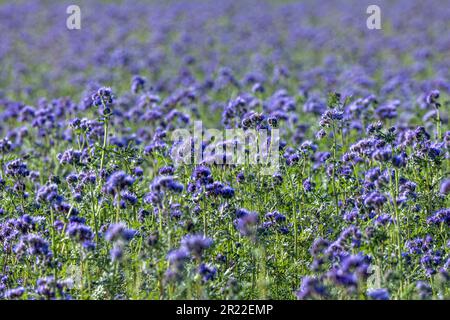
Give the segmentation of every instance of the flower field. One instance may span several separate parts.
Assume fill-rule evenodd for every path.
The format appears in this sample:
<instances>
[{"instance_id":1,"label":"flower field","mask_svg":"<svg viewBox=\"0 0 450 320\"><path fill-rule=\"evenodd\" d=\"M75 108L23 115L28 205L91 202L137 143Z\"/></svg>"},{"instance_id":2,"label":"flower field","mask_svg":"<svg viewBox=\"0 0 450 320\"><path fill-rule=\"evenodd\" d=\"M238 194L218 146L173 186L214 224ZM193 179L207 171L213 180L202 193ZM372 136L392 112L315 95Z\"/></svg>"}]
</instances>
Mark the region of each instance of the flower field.
<instances>
[{"instance_id":1,"label":"flower field","mask_svg":"<svg viewBox=\"0 0 450 320\"><path fill-rule=\"evenodd\" d=\"M366 26L368 1L141 1L78 1L80 28L67 28L69 1L33 1L0 1L0 299L281 299L450 299L450 6L439 0L376 1L381 11L381 30Z\"/></svg>"}]
</instances>

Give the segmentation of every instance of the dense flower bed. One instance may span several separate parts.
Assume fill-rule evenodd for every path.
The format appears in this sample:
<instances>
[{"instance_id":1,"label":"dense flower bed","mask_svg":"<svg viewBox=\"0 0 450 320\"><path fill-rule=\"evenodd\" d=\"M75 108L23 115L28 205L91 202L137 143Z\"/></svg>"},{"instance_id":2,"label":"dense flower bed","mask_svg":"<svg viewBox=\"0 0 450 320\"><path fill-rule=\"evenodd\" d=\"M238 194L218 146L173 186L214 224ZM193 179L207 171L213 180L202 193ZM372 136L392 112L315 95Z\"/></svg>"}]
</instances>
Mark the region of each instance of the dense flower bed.
<instances>
[{"instance_id":1,"label":"dense flower bed","mask_svg":"<svg viewBox=\"0 0 450 320\"><path fill-rule=\"evenodd\" d=\"M0 299L173 299L177 298L240 299L435 299L450 298L450 130L449 125L450 61L449 6L437 1L378 1L382 14L382 30L367 29L366 1L304 1L197 1L164 3L81 1L81 30L66 29L66 7L71 3L39 1L0 4L0 247ZM179 165L171 155L178 142L171 139L175 129L193 130L195 121L201 121L204 129L265 130L278 133L279 165L269 176L258 163L222 163L212 156L202 162ZM196 141L205 149L211 140Z\"/></svg>"}]
</instances>

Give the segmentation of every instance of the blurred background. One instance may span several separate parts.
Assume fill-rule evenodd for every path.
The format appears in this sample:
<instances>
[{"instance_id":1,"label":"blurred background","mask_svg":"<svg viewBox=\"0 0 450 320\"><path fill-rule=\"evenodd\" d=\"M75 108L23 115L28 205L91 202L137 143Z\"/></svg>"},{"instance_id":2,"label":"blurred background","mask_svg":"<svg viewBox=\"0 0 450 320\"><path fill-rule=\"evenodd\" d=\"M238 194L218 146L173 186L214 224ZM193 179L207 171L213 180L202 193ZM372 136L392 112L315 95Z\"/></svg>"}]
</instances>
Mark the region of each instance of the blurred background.
<instances>
[{"instance_id":1,"label":"blurred background","mask_svg":"<svg viewBox=\"0 0 450 320\"><path fill-rule=\"evenodd\" d=\"M139 74L148 78L156 91L162 94L183 87L215 86L219 89L231 74L236 81L236 92L257 82L277 84L292 90L320 95L330 91L338 91L346 95L364 95L372 93L403 98L406 104L414 103L418 94L436 87L444 93L449 91L450 41L450 1L431 0L365 1L356 0L340 1L100 1L42 1L0 1L0 97L32 102L39 97L53 98L65 95L80 100L85 92L102 85L112 86L119 93L127 91L132 75ZM66 8L73 4L79 5L81 12L81 30L68 30L66 26ZM377 4L381 10L382 30L369 30L366 25L367 6Z\"/></svg>"}]
</instances>

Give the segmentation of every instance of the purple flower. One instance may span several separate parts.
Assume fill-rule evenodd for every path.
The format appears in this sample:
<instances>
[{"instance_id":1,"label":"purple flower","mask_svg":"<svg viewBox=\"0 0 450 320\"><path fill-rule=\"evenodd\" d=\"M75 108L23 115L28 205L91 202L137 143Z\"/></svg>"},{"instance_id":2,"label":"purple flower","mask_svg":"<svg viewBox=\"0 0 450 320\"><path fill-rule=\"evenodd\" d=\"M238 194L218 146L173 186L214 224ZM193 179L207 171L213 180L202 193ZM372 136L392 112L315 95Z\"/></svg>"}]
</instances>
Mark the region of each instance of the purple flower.
<instances>
[{"instance_id":1,"label":"purple flower","mask_svg":"<svg viewBox=\"0 0 450 320\"><path fill-rule=\"evenodd\" d=\"M123 190L131 186L132 186L135 181L135 178L126 174L126 173L122 171L118 171L109 176L109 177L103 187L103 191L109 194L114 195Z\"/></svg>"},{"instance_id":2,"label":"purple flower","mask_svg":"<svg viewBox=\"0 0 450 320\"><path fill-rule=\"evenodd\" d=\"M389 300L390 298L390 296L388 290L383 288L379 288L381 289L372 289L367 292L367 296L374 300Z\"/></svg>"},{"instance_id":3,"label":"purple flower","mask_svg":"<svg viewBox=\"0 0 450 320\"><path fill-rule=\"evenodd\" d=\"M369 207L371 208L378 209L382 207L383 205L387 200L385 196L375 191L366 196L364 200L364 204Z\"/></svg>"},{"instance_id":4,"label":"purple flower","mask_svg":"<svg viewBox=\"0 0 450 320\"><path fill-rule=\"evenodd\" d=\"M327 133L324 129L320 129L316 134L316 138L319 140L320 140L326 137Z\"/></svg>"},{"instance_id":5,"label":"purple flower","mask_svg":"<svg viewBox=\"0 0 450 320\"><path fill-rule=\"evenodd\" d=\"M137 204L138 200L138 197L133 193L127 190L125 190L120 193L121 204L120 204L122 208L125 208L127 204L133 205ZM117 199L115 199L115 203L117 200ZM117 194L116 197L117 198Z\"/></svg>"},{"instance_id":6,"label":"purple flower","mask_svg":"<svg viewBox=\"0 0 450 320\"><path fill-rule=\"evenodd\" d=\"M198 182L202 185L205 185L212 182L212 178L210 169L208 167L204 166L200 166L196 167L192 174L193 179Z\"/></svg>"},{"instance_id":7,"label":"purple flower","mask_svg":"<svg viewBox=\"0 0 450 320\"><path fill-rule=\"evenodd\" d=\"M427 222L430 224L442 224L440 223L447 224L449 227L450 225L450 209L446 208L445 209L441 209L435 212L432 216L427 219Z\"/></svg>"},{"instance_id":8,"label":"purple flower","mask_svg":"<svg viewBox=\"0 0 450 320\"><path fill-rule=\"evenodd\" d=\"M111 260L114 262L121 261L123 257L123 250L122 246L115 244L111 250L110 251Z\"/></svg>"},{"instance_id":9,"label":"purple flower","mask_svg":"<svg viewBox=\"0 0 450 320\"><path fill-rule=\"evenodd\" d=\"M44 239L38 235L34 234L30 234L23 236L20 240L19 244L15 248L15 252L19 255L25 253L29 255L49 257L51 254L49 243Z\"/></svg>"},{"instance_id":10,"label":"purple flower","mask_svg":"<svg viewBox=\"0 0 450 320\"><path fill-rule=\"evenodd\" d=\"M89 158L89 157L85 150L81 151L70 149L65 151L64 152L64 153L58 155L57 157L61 165L62 164L66 164L79 165L86 162Z\"/></svg>"},{"instance_id":11,"label":"purple flower","mask_svg":"<svg viewBox=\"0 0 450 320\"><path fill-rule=\"evenodd\" d=\"M113 96L111 88L105 87L101 87L91 98L94 105L97 106L107 105L112 103L113 101Z\"/></svg>"},{"instance_id":12,"label":"purple flower","mask_svg":"<svg viewBox=\"0 0 450 320\"><path fill-rule=\"evenodd\" d=\"M201 263L198 269L198 272L202 277L203 282L208 282L206 281L214 280L215 277L217 272L217 269L214 267L209 266L203 263Z\"/></svg>"},{"instance_id":13,"label":"purple flower","mask_svg":"<svg viewBox=\"0 0 450 320\"><path fill-rule=\"evenodd\" d=\"M70 222L68 226L66 232L69 237L75 241L81 243L89 242L93 239L94 235L90 227L86 226L86 225L74 222Z\"/></svg>"},{"instance_id":14,"label":"purple flower","mask_svg":"<svg viewBox=\"0 0 450 320\"><path fill-rule=\"evenodd\" d=\"M172 192L178 193L182 192L184 188L184 186L180 183L173 179L173 177L169 176L162 176L155 178L151 185L150 184L150 189L156 192L162 192L165 190L174 191Z\"/></svg>"},{"instance_id":15,"label":"purple flower","mask_svg":"<svg viewBox=\"0 0 450 320\"><path fill-rule=\"evenodd\" d=\"M189 252L187 248L182 247L181 249L175 250L170 251L167 256L167 260L169 261L170 265L175 265L179 264L188 259L189 255Z\"/></svg>"},{"instance_id":16,"label":"purple flower","mask_svg":"<svg viewBox=\"0 0 450 320\"><path fill-rule=\"evenodd\" d=\"M37 280L37 285L36 292L40 295L45 297L48 299L53 299L57 297L57 294L64 299L65 298L69 298L68 294L65 292L73 287L73 282L71 279L59 280L57 282L53 276L49 276L45 278L41 278Z\"/></svg>"},{"instance_id":17,"label":"purple flower","mask_svg":"<svg viewBox=\"0 0 450 320\"><path fill-rule=\"evenodd\" d=\"M308 178L304 180L303 183L304 190L307 192L311 192L312 191L314 187L314 183Z\"/></svg>"},{"instance_id":18,"label":"purple flower","mask_svg":"<svg viewBox=\"0 0 450 320\"><path fill-rule=\"evenodd\" d=\"M446 179L442 181L440 188L440 193L446 195L448 195L450 192L450 179Z\"/></svg>"},{"instance_id":19,"label":"purple flower","mask_svg":"<svg viewBox=\"0 0 450 320\"><path fill-rule=\"evenodd\" d=\"M174 170L173 166L163 166L165 167L161 167L158 172L159 172L160 175L172 175L174 174Z\"/></svg>"},{"instance_id":20,"label":"purple flower","mask_svg":"<svg viewBox=\"0 0 450 320\"><path fill-rule=\"evenodd\" d=\"M21 297L25 292L25 290L23 287L19 287L17 288L16 288L8 290L4 293L4 297L7 299L17 299Z\"/></svg>"},{"instance_id":21,"label":"purple flower","mask_svg":"<svg viewBox=\"0 0 450 320\"><path fill-rule=\"evenodd\" d=\"M240 218L239 218L235 221L235 225L237 229L242 235L247 236L252 236L255 234L257 225L259 222L259 218L257 213L250 212Z\"/></svg>"},{"instance_id":22,"label":"purple flower","mask_svg":"<svg viewBox=\"0 0 450 320\"><path fill-rule=\"evenodd\" d=\"M430 285L427 282L423 281L417 281L416 284L416 289L419 296L422 300L428 299L431 297L432 293L432 289Z\"/></svg>"},{"instance_id":23,"label":"purple flower","mask_svg":"<svg viewBox=\"0 0 450 320\"><path fill-rule=\"evenodd\" d=\"M5 174L14 177L18 178L21 177L27 177L30 173L27 167L26 163L23 162L19 159L6 163L5 168Z\"/></svg>"},{"instance_id":24,"label":"purple flower","mask_svg":"<svg viewBox=\"0 0 450 320\"><path fill-rule=\"evenodd\" d=\"M113 242L122 241L126 243L132 240L133 238L137 233L135 230L129 229L128 229L124 223L119 223L110 225L105 234L105 239L110 242Z\"/></svg>"},{"instance_id":25,"label":"purple flower","mask_svg":"<svg viewBox=\"0 0 450 320\"><path fill-rule=\"evenodd\" d=\"M175 250L170 251L167 255L167 259L169 263L169 267L166 271L165 276L168 281L178 280L181 279L184 264L189 258L189 252L186 248L182 247Z\"/></svg>"},{"instance_id":26,"label":"purple flower","mask_svg":"<svg viewBox=\"0 0 450 320\"><path fill-rule=\"evenodd\" d=\"M345 256L339 265L334 267L329 271L327 273L327 277L337 285L342 286L347 288L349 292L354 292L357 288L361 279L365 279L368 275L368 270L369 266L367 257L361 254L356 255L351 255Z\"/></svg>"},{"instance_id":27,"label":"purple flower","mask_svg":"<svg viewBox=\"0 0 450 320\"><path fill-rule=\"evenodd\" d=\"M144 172L144 170L140 167L135 167L133 171L136 176L139 177L143 176Z\"/></svg>"},{"instance_id":28,"label":"purple flower","mask_svg":"<svg viewBox=\"0 0 450 320\"><path fill-rule=\"evenodd\" d=\"M55 184L50 184L48 185L43 186L37 191L36 196L36 201L40 203L59 203L64 199L58 193L58 186Z\"/></svg>"},{"instance_id":29,"label":"purple flower","mask_svg":"<svg viewBox=\"0 0 450 320\"><path fill-rule=\"evenodd\" d=\"M226 199L229 199L233 197L235 193L234 189L228 186L224 186L226 187L222 188L221 193L222 197Z\"/></svg>"},{"instance_id":30,"label":"purple flower","mask_svg":"<svg viewBox=\"0 0 450 320\"><path fill-rule=\"evenodd\" d=\"M440 107L440 103L438 103L438 100L440 96L440 94L439 90L432 90L427 94L425 99L427 104L434 107L438 108Z\"/></svg>"},{"instance_id":31,"label":"purple flower","mask_svg":"<svg viewBox=\"0 0 450 320\"><path fill-rule=\"evenodd\" d=\"M319 298L324 297L326 294L326 290L324 285L316 278L306 276L302 280L302 282L300 288L296 293L297 299L302 300L308 299Z\"/></svg>"},{"instance_id":32,"label":"purple flower","mask_svg":"<svg viewBox=\"0 0 450 320\"><path fill-rule=\"evenodd\" d=\"M181 247L185 248L196 257L200 257L201 256L203 251L211 246L213 242L212 239L205 237L202 235L186 235L181 241Z\"/></svg>"},{"instance_id":33,"label":"purple flower","mask_svg":"<svg viewBox=\"0 0 450 320\"><path fill-rule=\"evenodd\" d=\"M141 90L143 90L146 82L145 78L135 75L137 76L133 76L131 84L131 89L132 93L137 93Z\"/></svg>"}]
</instances>

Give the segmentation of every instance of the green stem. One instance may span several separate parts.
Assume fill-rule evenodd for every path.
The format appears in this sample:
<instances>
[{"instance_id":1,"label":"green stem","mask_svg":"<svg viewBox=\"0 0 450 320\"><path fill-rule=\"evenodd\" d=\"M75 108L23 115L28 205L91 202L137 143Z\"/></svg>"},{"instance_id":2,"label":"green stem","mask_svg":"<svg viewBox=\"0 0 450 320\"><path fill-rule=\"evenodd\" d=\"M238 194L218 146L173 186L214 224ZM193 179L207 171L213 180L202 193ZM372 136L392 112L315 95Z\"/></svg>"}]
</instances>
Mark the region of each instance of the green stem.
<instances>
[{"instance_id":1,"label":"green stem","mask_svg":"<svg viewBox=\"0 0 450 320\"><path fill-rule=\"evenodd\" d=\"M102 171L104 166L104 161L106 149L108 137L109 121L107 117L106 116L105 121L104 136L102 150L100 167L100 171Z\"/></svg>"}]
</instances>

